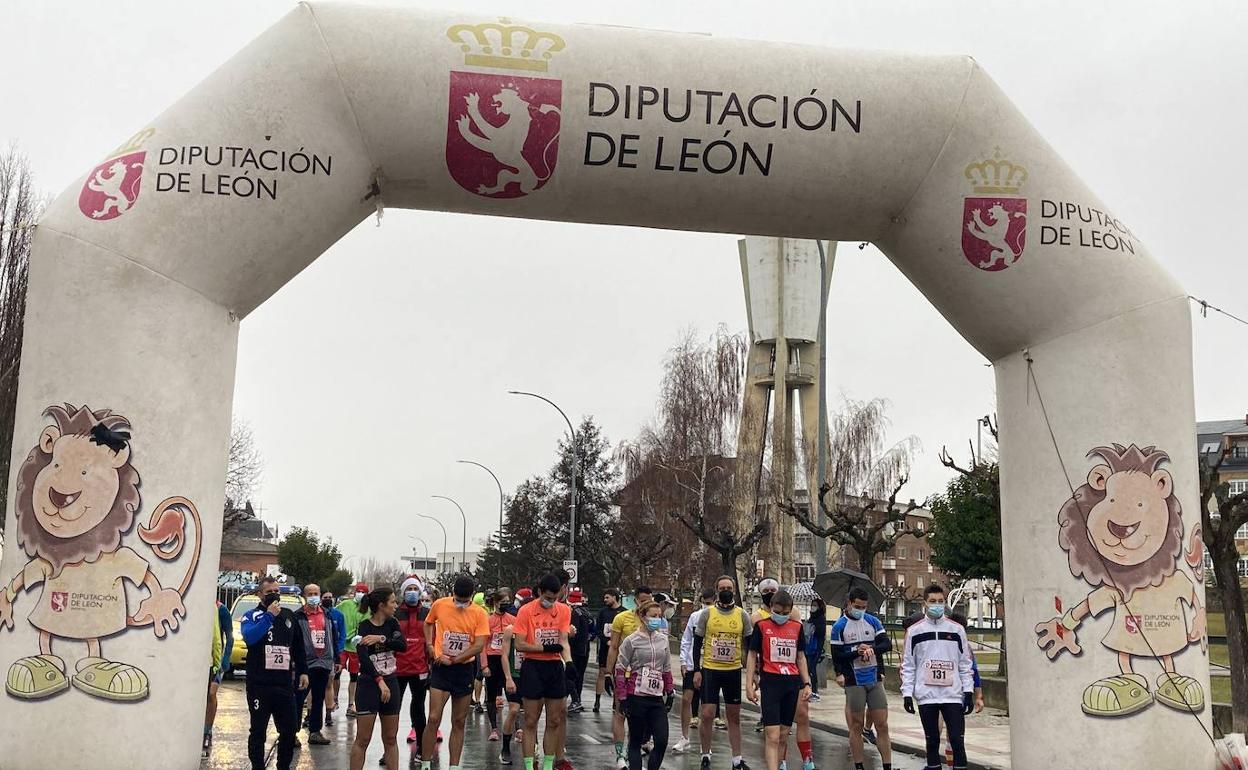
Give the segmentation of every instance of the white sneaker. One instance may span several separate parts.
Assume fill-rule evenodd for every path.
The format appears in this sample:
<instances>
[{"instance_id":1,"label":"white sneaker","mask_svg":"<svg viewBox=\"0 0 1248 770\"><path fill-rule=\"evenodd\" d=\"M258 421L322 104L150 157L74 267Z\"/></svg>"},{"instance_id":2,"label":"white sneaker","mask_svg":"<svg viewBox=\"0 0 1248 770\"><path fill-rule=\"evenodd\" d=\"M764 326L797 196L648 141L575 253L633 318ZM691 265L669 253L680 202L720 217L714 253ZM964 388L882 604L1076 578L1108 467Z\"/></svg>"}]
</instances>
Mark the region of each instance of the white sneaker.
<instances>
[{"instance_id":1,"label":"white sneaker","mask_svg":"<svg viewBox=\"0 0 1248 770\"><path fill-rule=\"evenodd\" d=\"M677 754L682 754L688 751L691 745L689 739L682 737L672 746L672 751Z\"/></svg>"},{"instance_id":2,"label":"white sneaker","mask_svg":"<svg viewBox=\"0 0 1248 770\"><path fill-rule=\"evenodd\" d=\"M616 758L615 765L615 770L627 770L628 762L626 758L621 756Z\"/></svg>"}]
</instances>

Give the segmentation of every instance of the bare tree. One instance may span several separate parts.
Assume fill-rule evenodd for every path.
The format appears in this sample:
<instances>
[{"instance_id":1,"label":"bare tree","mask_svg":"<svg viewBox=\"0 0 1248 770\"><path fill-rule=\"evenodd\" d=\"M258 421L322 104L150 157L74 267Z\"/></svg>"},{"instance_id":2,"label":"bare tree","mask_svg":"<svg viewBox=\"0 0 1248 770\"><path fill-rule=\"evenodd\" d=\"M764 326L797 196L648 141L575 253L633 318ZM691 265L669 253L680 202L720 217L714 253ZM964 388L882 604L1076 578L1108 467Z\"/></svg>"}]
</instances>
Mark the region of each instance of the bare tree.
<instances>
[{"instance_id":1,"label":"bare tree","mask_svg":"<svg viewBox=\"0 0 1248 770\"><path fill-rule=\"evenodd\" d=\"M729 516L737 460L733 459L749 345L743 334L730 334L722 325L707 341L698 341L690 330L666 358L655 425L643 429L636 441L622 445L616 457L624 467L626 485L638 496L636 501L656 524L666 518L673 519L720 557L722 572L738 577L737 562L770 531L766 519L756 521L750 526L734 527L733 520L754 518Z\"/></svg>"},{"instance_id":2,"label":"bare tree","mask_svg":"<svg viewBox=\"0 0 1248 770\"><path fill-rule=\"evenodd\" d=\"M255 517L251 503L251 498L258 486L263 471L263 459L256 446L253 432L247 422L235 418L232 424L228 456L223 517L223 532L228 531L238 523Z\"/></svg>"},{"instance_id":3,"label":"bare tree","mask_svg":"<svg viewBox=\"0 0 1248 770\"><path fill-rule=\"evenodd\" d=\"M48 202L35 196L28 160L11 145L0 157L0 536L3 532L7 498L10 457L13 436L28 281L29 258L35 223Z\"/></svg>"},{"instance_id":4,"label":"bare tree","mask_svg":"<svg viewBox=\"0 0 1248 770\"><path fill-rule=\"evenodd\" d=\"M1220 469L1230 450L1223 450L1217 453L1206 453L1199 464L1201 480L1201 529L1199 533L1193 531L1186 557L1198 576L1203 574L1203 550L1207 549L1212 561L1215 585L1223 604L1231 681L1232 729L1236 732L1248 732L1248 623L1245 611L1245 602L1237 571L1240 555L1236 546L1236 532L1248 522L1248 492L1229 495L1229 484L1220 479ZM1203 549L1198 535L1203 537Z\"/></svg>"},{"instance_id":5,"label":"bare tree","mask_svg":"<svg viewBox=\"0 0 1248 770\"><path fill-rule=\"evenodd\" d=\"M408 573L407 567L397 560L389 560L370 556L360 560L359 567L353 571L357 580L365 583L372 589L385 586L397 588Z\"/></svg>"},{"instance_id":6,"label":"bare tree","mask_svg":"<svg viewBox=\"0 0 1248 770\"><path fill-rule=\"evenodd\" d=\"M822 526L791 500L778 502L778 507L817 537L829 539L854 551L858 569L870 577L876 555L889 551L904 536L923 538L927 532L908 523L907 516L919 506L913 499L899 505L897 499L909 476L913 456L920 446L916 437L910 436L891 446L886 445L885 436L888 423L886 413L887 403L880 398L865 402L848 401L831 424L828 480L818 492L817 501L827 518L828 526Z\"/></svg>"}]
</instances>

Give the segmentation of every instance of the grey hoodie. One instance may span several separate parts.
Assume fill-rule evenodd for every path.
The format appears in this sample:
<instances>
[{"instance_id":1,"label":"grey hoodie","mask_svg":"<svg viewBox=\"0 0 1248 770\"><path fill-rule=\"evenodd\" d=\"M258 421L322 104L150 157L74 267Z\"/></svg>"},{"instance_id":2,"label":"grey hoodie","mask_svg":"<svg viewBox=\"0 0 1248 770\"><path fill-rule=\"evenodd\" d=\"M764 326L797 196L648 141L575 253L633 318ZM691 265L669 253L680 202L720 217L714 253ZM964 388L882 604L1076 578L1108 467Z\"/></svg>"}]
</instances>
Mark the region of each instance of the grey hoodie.
<instances>
[{"instance_id":1,"label":"grey hoodie","mask_svg":"<svg viewBox=\"0 0 1248 770\"><path fill-rule=\"evenodd\" d=\"M327 669L332 672L334 664L335 641L334 636L336 632L333 621L324 607L320 609L325 621L325 643L324 648L318 656L312 642L312 636L305 605L293 613L301 631L301 637L306 653L307 665L309 669Z\"/></svg>"}]
</instances>

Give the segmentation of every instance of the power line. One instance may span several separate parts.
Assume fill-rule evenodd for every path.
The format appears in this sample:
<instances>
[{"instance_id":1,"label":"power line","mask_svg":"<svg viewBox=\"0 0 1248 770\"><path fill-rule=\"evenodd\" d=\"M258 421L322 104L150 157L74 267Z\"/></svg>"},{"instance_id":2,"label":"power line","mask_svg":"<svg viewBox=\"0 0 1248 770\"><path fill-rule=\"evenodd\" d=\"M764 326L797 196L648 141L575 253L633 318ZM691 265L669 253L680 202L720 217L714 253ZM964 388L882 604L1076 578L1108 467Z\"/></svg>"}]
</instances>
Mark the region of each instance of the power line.
<instances>
[{"instance_id":1,"label":"power line","mask_svg":"<svg viewBox=\"0 0 1248 770\"><path fill-rule=\"evenodd\" d=\"M1200 306L1202 318L1207 316L1210 309L1244 325L1248 326L1248 321L1227 311L1212 305L1206 301L1188 294L1188 299Z\"/></svg>"}]
</instances>

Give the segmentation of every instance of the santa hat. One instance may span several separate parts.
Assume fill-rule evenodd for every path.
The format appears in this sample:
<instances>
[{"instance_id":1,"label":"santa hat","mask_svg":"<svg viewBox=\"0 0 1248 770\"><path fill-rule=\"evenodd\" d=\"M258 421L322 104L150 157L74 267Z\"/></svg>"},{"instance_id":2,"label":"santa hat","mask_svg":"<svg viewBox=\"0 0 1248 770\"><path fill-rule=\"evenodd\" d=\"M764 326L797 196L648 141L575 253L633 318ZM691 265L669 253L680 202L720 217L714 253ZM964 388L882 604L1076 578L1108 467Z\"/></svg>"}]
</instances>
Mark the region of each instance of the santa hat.
<instances>
[{"instance_id":1,"label":"santa hat","mask_svg":"<svg viewBox=\"0 0 1248 770\"><path fill-rule=\"evenodd\" d=\"M423 591L423 585L417 577L412 576L405 579L402 583L400 589L400 593L404 593L408 591L409 587L418 592Z\"/></svg>"}]
</instances>

